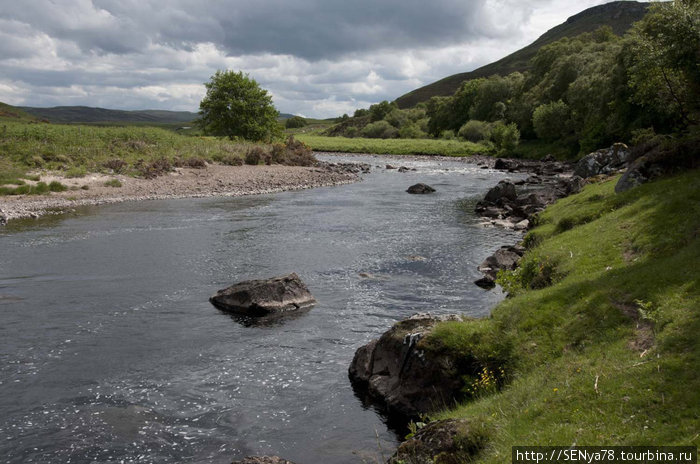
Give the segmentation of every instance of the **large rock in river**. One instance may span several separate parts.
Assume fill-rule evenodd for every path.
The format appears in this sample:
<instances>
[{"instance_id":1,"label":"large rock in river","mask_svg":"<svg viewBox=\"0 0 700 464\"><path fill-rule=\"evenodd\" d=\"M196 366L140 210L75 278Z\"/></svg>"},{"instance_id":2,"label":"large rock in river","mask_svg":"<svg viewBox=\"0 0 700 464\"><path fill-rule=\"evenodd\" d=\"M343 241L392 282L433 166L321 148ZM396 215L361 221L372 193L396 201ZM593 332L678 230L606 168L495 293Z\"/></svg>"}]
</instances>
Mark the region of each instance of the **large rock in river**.
<instances>
[{"instance_id":1,"label":"large rock in river","mask_svg":"<svg viewBox=\"0 0 700 464\"><path fill-rule=\"evenodd\" d=\"M418 183L409 187L407 190L408 193L415 194L427 194L435 192L436 190L432 187L426 184L422 183Z\"/></svg>"},{"instance_id":2,"label":"large rock in river","mask_svg":"<svg viewBox=\"0 0 700 464\"><path fill-rule=\"evenodd\" d=\"M461 387L461 379L455 375L455 367L451 357L425 352L419 345L420 340L430 332L436 323L447 320L460 320L459 316L432 316L428 314L417 314L397 323L377 340L373 341L357 350L349 369L350 377L357 387L364 389L374 398L385 404L391 412L410 417L414 417L440 409L447 405L452 404Z\"/></svg>"},{"instance_id":3,"label":"large rock in river","mask_svg":"<svg viewBox=\"0 0 700 464\"><path fill-rule=\"evenodd\" d=\"M253 316L261 316L295 310L312 306L316 301L304 283L295 272L288 275L269 279L244 281L219 291L209 299L213 305L222 310L239 314Z\"/></svg>"}]
</instances>

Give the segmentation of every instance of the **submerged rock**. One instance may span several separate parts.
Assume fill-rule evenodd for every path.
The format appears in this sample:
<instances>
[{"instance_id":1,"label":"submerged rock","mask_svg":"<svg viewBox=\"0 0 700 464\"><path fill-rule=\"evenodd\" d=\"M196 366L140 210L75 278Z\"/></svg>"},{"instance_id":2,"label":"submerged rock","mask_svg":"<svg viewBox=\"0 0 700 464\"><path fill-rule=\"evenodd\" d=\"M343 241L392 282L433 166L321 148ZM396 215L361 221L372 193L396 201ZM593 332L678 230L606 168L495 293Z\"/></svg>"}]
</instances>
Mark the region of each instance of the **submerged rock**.
<instances>
[{"instance_id":1,"label":"submerged rock","mask_svg":"<svg viewBox=\"0 0 700 464\"><path fill-rule=\"evenodd\" d=\"M276 456L250 456L238 461L233 461L232 464L294 464L293 462L286 460Z\"/></svg>"},{"instance_id":2,"label":"submerged rock","mask_svg":"<svg viewBox=\"0 0 700 464\"><path fill-rule=\"evenodd\" d=\"M422 183L418 183L409 187L407 190L408 193L413 194L427 194L435 192L436 190L432 187L426 184Z\"/></svg>"},{"instance_id":3,"label":"submerged rock","mask_svg":"<svg viewBox=\"0 0 700 464\"><path fill-rule=\"evenodd\" d=\"M419 341L431 331L437 322L449 320L462 320L457 316L445 316L439 317L428 314L417 314L405 320L397 323L379 338L358 349L349 368L349 376L356 386L365 390L371 396L387 406L390 411L409 417L416 417L421 414L434 411L452 403L461 386L460 377L455 378L452 359L445 355L431 354L419 348Z\"/></svg>"},{"instance_id":4,"label":"submerged rock","mask_svg":"<svg viewBox=\"0 0 700 464\"><path fill-rule=\"evenodd\" d=\"M264 316L309 307L315 304L315 300L304 283L295 272L288 275L269 279L244 281L218 291L209 301L220 310L251 316Z\"/></svg>"}]
</instances>

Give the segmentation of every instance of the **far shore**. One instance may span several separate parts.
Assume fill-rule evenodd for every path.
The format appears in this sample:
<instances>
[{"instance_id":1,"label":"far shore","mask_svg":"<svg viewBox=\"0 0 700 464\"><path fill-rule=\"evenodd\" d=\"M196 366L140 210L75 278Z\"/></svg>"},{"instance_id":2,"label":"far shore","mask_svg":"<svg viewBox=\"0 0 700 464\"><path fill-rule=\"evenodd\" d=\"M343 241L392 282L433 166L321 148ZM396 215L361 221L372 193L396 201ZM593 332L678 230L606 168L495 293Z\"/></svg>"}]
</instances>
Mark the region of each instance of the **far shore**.
<instances>
[{"instance_id":1,"label":"far shore","mask_svg":"<svg viewBox=\"0 0 700 464\"><path fill-rule=\"evenodd\" d=\"M49 214L61 214L81 206L145 200L196 197L253 195L330 186L356 182L360 178L355 174L325 167L308 167L273 165L269 166L230 166L213 164L201 169L179 168L172 173L151 179L136 178L124 175L112 175L91 173L79 178L67 178L56 172L39 172L41 182L59 181L69 188L65 191L41 195L0 196L0 224L13 219L36 217Z\"/></svg>"}]
</instances>

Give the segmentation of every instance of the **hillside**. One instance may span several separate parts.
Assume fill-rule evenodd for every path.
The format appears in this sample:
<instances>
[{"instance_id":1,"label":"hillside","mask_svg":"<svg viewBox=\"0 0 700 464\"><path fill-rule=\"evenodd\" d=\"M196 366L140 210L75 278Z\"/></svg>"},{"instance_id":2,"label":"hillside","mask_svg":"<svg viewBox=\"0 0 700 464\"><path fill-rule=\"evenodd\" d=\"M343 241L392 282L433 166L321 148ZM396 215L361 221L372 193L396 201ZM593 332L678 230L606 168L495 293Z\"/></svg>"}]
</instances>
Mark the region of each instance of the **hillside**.
<instances>
[{"instance_id":1,"label":"hillside","mask_svg":"<svg viewBox=\"0 0 700 464\"><path fill-rule=\"evenodd\" d=\"M21 121L25 122L30 121L35 121L37 118L19 108L0 102L0 120L6 120Z\"/></svg>"},{"instance_id":2,"label":"hillside","mask_svg":"<svg viewBox=\"0 0 700 464\"><path fill-rule=\"evenodd\" d=\"M99 122L142 123L154 123L158 124L169 123L189 123L198 117L197 113L183 111L147 110L128 111L80 106L60 106L51 108L19 107L25 112L42 119L46 119L55 123L95 123Z\"/></svg>"},{"instance_id":3,"label":"hillside","mask_svg":"<svg viewBox=\"0 0 700 464\"><path fill-rule=\"evenodd\" d=\"M622 35L635 22L640 20L645 14L649 4L632 1L617 1L590 8L570 18L564 23L555 27L544 34L531 44L493 63L484 66L470 72L461 73L450 76L412 91L396 99L399 108L409 108L434 96L450 96L456 91L461 83L466 80L490 76L496 74L504 76L516 71L522 72L527 70L529 61L541 47L566 37L574 37L585 32L591 32L603 26L610 26L617 35Z\"/></svg>"}]
</instances>

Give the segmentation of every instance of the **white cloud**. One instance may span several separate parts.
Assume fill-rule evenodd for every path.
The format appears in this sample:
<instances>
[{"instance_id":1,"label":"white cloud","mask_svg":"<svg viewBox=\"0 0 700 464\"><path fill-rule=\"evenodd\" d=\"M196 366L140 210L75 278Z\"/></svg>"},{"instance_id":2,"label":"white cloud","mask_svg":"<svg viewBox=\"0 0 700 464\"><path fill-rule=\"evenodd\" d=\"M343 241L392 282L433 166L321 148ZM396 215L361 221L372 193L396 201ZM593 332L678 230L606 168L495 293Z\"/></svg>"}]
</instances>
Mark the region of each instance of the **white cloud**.
<instances>
[{"instance_id":1,"label":"white cloud","mask_svg":"<svg viewBox=\"0 0 700 464\"><path fill-rule=\"evenodd\" d=\"M147 108L196 111L205 90L203 84L218 69L243 70L271 92L279 111L317 117L332 117L386 99L391 100L411 90L455 73L465 72L502 57L530 43L547 30L585 8L606 2L602 0L583 0L574 3L562 0L440 0L429 4L416 0L363 0L358 4L329 0L300 0L292 4L285 0L265 2L207 0L196 4L186 0L159 2L152 0L73 0L62 2L28 0L0 3L0 101L31 106L84 105L128 109Z\"/></svg>"}]
</instances>

